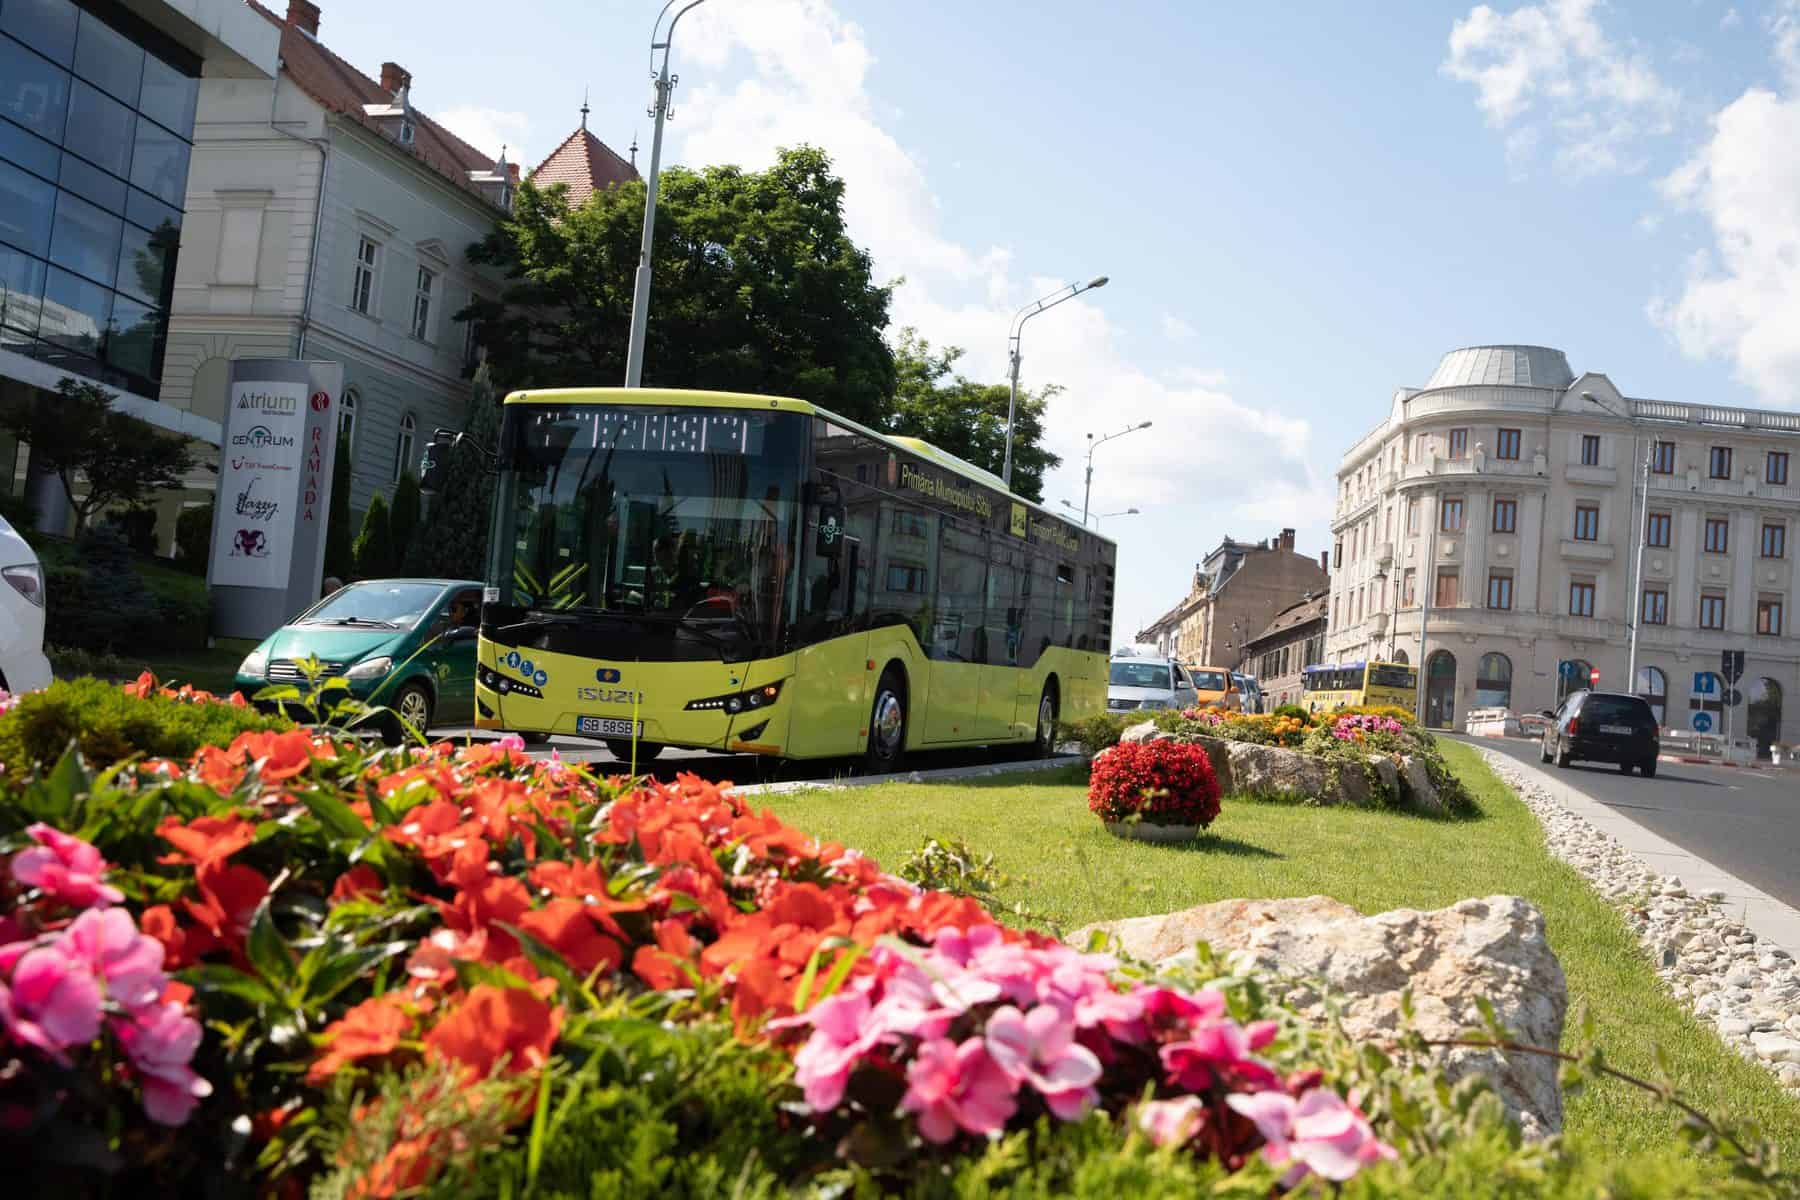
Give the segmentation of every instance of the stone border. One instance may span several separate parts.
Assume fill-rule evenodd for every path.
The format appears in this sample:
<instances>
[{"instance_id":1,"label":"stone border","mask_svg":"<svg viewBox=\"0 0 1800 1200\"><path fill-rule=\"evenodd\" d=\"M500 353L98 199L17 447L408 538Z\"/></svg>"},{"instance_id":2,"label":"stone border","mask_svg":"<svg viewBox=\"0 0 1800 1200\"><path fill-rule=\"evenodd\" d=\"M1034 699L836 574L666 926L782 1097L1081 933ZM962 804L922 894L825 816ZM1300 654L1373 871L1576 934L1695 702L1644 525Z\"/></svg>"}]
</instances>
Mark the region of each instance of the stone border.
<instances>
[{"instance_id":1,"label":"stone border","mask_svg":"<svg viewBox=\"0 0 1800 1200\"><path fill-rule=\"evenodd\" d=\"M1583 876L1622 916L1650 957L1658 975L1673 996L1703 1022L1712 1025L1729 1048L1769 1069L1791 1095L1800 1096L1800 973L1791 954L1728 915L1726 890L1714 886L1693 897L1679 876L1660 874L1564 801L1520 763L1483 747L1475 747L1498 777L1511 788L1542 825L1548 850Z\"/></svg>"}]
</instances>

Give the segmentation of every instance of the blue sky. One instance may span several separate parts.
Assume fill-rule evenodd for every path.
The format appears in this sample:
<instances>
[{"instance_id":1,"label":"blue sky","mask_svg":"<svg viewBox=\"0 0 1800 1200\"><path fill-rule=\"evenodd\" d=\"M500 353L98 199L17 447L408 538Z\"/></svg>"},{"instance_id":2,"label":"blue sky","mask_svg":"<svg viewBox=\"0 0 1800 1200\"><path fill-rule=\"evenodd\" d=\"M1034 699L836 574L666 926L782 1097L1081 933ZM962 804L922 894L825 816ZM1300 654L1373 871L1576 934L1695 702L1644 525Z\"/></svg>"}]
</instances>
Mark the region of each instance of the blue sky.
<instances>
[{"instance_id":1,"label":"blue sky","mask_svg":"<svg viewBox=\"0 0 1800 1200\"><path fill-rule=\"evenodd\" d=\"M1293 524L1307 552L1326 547L1332 472L1340 452L1386 415L1394 387L1423 383L1442 351L1472 343L1531 342L1564 348L1576 370L1605 371L1629 396L1800 408L1800 0L1373 5L1243 5L1015 3L940 5L884 0L710 0L682 22L673 62L681 78L665 161L767 163L775 146L810 140L831 150L848 182L851 227L887 278L903 277L894 316L934 342L965 346L970 374L1001 379L1009 314L1064 281L1108 273L1111 286L1032 321L1024 345L1024 379L1066 387L1052 407L1052 444L1068 459L1047 494L1080 503L1084 434L1156 422L1096 454L1095 509L1143 508L1104 527L1121 542L1117 641L1182 596L1192 564L1225 534L1258 539ZM368 72L394 58L414 74L413 101L483 148L532 166L574 127L585 87L596 133L623 153L636 133L647 157L650 0L443 1L396 25L397 6L324 1L321 39Z\"/></svg>"}]
</instances>

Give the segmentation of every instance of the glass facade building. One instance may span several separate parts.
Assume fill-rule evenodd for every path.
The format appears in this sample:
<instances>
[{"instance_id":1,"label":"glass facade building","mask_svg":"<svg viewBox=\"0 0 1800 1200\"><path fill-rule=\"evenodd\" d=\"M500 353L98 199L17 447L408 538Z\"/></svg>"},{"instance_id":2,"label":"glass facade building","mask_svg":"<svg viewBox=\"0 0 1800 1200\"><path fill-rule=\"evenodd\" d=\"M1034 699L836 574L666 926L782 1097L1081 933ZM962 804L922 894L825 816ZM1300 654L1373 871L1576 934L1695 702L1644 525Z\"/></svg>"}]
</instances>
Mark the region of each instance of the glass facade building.
<instances>
[{"instance_id":1,"label":"glass facade building","mask_svg":"<svg viewBox=\"0 0 1800 1200\"><path fill-rule=\"evenodd\" d=\"M185 195L201 64L200 59L110 0L0 0L0 347L150 398L158 395Z\"/></svg>"}]
</instances>

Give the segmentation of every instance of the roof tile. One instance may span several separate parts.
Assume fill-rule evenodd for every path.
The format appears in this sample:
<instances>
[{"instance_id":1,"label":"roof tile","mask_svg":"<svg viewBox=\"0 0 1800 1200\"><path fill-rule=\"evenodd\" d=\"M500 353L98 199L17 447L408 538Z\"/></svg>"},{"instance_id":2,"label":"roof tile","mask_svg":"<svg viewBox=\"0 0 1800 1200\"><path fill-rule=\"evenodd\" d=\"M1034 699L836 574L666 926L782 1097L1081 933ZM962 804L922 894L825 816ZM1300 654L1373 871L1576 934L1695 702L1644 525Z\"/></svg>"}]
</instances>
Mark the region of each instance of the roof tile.
<instances>
[{"instance_id":1,"label":"roof tile","mask_svg":"<svg viewBox=\"0 0 1800 1200\"><path fill-rule=\"evenodd\" d=\"M568 202L573 207L581 207L597 189L640 178L635 168L608 147L583 125L568 136L529 176L539 188L561 183L568 186Z\"/></svg>"}]
</instances>

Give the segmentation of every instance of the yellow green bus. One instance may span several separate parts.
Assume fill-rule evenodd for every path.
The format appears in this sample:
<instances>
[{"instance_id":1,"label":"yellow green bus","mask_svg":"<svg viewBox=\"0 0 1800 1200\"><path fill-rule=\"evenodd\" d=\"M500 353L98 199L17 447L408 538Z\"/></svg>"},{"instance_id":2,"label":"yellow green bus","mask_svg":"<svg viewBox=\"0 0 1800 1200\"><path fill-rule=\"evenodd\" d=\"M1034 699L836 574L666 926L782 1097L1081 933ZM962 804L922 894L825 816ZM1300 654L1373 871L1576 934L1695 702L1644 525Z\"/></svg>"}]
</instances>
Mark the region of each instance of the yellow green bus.
<instances>
[{"instance_id":1,"label":"yellow green bus","mask_svg":"<svg viewBox=\"0 0 1800 1200\"><path fill-rule=\"evenodd\" d=\"M1392 705L1411 711L1416 708L1418 679L1416 669L1404 663L1374 662L1353 662L1344 664L1308 666L1304 669L1303 678L1305 705L1309 713L1327 712L1347 706L1374 705Z\"/></svg>"},{"instance_id":2,"label":"yellow green bus","mask_svg":"<svg viewBox=\"0 0 1800 1200\"><path fill-rule=\"evenodd\" d=\"M800 759L862 756L873 770L893 770L907 750L1011 743L1050 752L1056 723L1104 712L1114 584L1114 543L1009 493L997 477L916 439L881 435L805 402L757 395L644 389L564 389L513 393L503 403L494 517L478 650L476 725L489 729L600 738L622 759L642 764L669 746Z\"/></svg>"}]
</instances>

